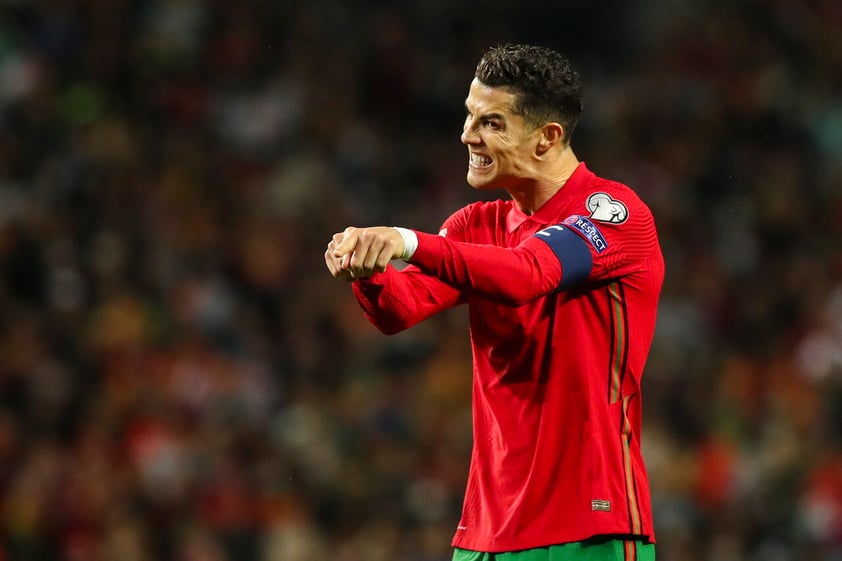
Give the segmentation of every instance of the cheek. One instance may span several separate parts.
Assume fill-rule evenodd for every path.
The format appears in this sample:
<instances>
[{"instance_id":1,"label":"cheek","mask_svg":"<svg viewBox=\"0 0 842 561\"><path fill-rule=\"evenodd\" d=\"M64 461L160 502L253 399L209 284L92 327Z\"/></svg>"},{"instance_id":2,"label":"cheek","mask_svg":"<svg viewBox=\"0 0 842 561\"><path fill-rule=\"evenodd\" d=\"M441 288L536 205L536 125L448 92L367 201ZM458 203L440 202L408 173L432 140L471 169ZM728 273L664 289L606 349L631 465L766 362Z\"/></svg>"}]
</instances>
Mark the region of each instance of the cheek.
<instances>
[{"instance_id":1,"label":"cheek","mask_svg":"<svg viewBox=\"0 0 842 561\"><path fill-rule=\"evenodd\" d=\"M529 147L524 143L511 138L506 138L499 143L498 154L499 158L506 161L510 164L515 165L529 158Z\"/></svg>"},{"instance_id":2,"label":"cheek","mask_svg":"<svg viewBox=\"0 0 842 561\"><path fill-rule=\"evenodd\" d=\"M494 150L500 158L504 158L509 159L516 155L518 150L518 145L511 136L502 135L494 138Z\"/></svg>"}]
</instances>

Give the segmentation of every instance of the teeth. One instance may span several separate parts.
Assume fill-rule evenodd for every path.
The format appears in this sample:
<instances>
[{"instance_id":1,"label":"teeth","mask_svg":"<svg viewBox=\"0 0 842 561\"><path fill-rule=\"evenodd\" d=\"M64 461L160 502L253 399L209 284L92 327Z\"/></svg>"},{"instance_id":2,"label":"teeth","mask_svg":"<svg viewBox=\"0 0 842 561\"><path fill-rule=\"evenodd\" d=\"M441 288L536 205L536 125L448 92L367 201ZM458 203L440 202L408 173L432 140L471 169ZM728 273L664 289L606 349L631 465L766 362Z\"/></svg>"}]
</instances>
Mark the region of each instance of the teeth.
<instances>
[{"instance_id":1,"label":"teeth","mask_svg":"<svg viewBox=\"0 0 842 561\"><path fill-rule=\"evenodd\" d=\"M471 164L478 166L486 166L491 164L492 160L485 156L471 152L470 156L470 160Z\"/></svg>"}]
</instances>

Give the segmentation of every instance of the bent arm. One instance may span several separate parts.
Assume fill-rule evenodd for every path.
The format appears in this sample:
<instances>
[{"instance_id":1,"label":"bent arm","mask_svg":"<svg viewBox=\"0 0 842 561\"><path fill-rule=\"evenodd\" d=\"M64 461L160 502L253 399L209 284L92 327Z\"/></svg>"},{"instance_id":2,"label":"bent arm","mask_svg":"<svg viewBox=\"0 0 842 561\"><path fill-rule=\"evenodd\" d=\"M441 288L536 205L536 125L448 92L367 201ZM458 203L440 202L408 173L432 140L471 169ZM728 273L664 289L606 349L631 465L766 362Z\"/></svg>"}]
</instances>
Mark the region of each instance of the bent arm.
<instances>
[{"instance_id":1,"label":"bent arm","mask_svg":"<svg viewBox=\"0 0 842 561\"><path fill-rule=\"evenodd\" d=\"M464 297L458 290L431 276L422 272L416 267L410 265L401 271L389 266L384 272L354 281L352 285L355 296L366 318L381 332L388 335L395 334L408 328L439 312L464 302Z\"/></svg>"},{"instance_id":2,"label":"bent arm","mask_svg":"<svg viewBox=\"0 0 842 561\"><path fill-rule=\"evenodd\" d=\"M587 279L592 267L592 259L590 251L581 238L570 230L561 226L553 226L525 239L519 246L512 248L453 241L444 237L418 232L418 247L410 261L414 265L459 290L478 295L508 305L519 306L556 290L568 288Z\"/></svg>"}]
</instances>

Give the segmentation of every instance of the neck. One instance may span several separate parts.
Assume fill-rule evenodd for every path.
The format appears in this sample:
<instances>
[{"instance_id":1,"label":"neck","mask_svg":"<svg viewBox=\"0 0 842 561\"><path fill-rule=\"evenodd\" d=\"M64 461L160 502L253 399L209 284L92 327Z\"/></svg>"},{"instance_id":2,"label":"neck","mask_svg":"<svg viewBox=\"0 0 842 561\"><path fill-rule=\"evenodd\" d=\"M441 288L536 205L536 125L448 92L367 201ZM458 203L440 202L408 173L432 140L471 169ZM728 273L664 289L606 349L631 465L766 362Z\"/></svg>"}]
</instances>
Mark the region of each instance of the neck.
<instances>
[{"instance_id":1,"label":"neck","mask_svg":"<svg viewBox=\"0 0 842 561\"><path fill-rule=\"evenodd\" d=\"M522 185L515 188L510 188L506 190L522 212L529 215L533 214L560 190L577 168L580 162L570 148L566 148L556 160L552 161L547 170L537 174Z\"/></svg>"}]
</instances>

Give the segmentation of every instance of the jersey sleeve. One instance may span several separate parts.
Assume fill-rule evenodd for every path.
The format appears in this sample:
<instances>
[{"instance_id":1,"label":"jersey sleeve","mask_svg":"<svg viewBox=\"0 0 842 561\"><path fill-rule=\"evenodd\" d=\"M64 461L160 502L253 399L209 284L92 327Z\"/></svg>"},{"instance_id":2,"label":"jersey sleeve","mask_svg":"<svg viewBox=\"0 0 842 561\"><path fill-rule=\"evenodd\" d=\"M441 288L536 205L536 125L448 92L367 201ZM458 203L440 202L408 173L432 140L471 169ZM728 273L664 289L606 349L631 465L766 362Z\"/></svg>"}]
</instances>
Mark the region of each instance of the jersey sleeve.
<instances>
[{"instance_id":1,"label":"jersey sleeve","mask_svg":"<svg viewBox=\"0 0 842 561\"><path fill-rule=\"evenodd\" d=\"M384 273L376 273L371 277L353 282L354 295L365 316L377 329L386 334L393 334L404 330L439 312L463 302L462 297L458 290L412 266L399 270L390 265Z\"/></svg>"},{"instance_id":2,"label":"jersey sleeve","mask_svg":"<svg viewBox=\"0 0 842 561\"><path fill-rule=\"evenodd\" d=\"M461 291L481 296L506 305L518 306L556 290L562 278L562 264L547 244L532 235L515 248L508 248L491 245L461 242L445 237L418 232L419 245L411 261L416 266Z\"/></svg>"}]
</instances>

